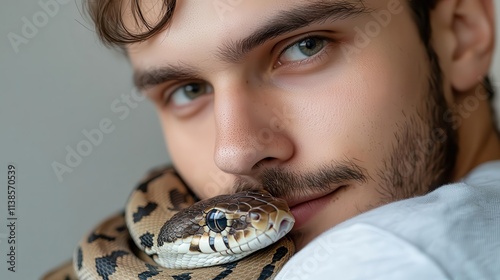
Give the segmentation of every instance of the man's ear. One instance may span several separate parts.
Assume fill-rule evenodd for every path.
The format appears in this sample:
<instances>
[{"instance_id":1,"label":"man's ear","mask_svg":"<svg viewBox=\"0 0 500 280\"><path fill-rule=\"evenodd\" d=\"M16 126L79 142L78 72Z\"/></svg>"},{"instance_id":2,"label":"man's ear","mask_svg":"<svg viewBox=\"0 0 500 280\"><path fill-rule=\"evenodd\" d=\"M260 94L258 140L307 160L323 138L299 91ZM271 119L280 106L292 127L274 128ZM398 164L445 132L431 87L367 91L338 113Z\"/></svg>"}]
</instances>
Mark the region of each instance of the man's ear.
<instances>
[{"instance_id":1,"label":"man's ear","mask_svg":"<svg viewBox=\"0 0 500 280\"><path fill-rule=\"evenodd\" d=\"M490 69L494 49L495 33L494 9L492 0L438 0L438 7L443 2L452 2L447 5L453 9L450 14L449 29L453 38L454 44L450 44L449 70L448 77L454 89L459 92L463 92L472 88L487 75Z\"/></svg>"}]
</instances>

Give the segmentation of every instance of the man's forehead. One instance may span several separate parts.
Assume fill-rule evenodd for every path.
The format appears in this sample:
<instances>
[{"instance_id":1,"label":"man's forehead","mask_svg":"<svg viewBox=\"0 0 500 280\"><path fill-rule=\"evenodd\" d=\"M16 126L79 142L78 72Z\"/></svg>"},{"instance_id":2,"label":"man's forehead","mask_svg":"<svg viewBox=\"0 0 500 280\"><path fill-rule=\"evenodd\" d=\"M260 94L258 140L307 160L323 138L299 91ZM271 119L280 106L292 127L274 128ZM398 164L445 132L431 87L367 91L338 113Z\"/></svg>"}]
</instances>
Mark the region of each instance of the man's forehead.
<instances>
[{"instance_id":1,"label":"man's forehead","mask_svg":"<svg viewBox=\"0 0 500 280\"><path fill-rule=\"evenodd\" d=\"M199 61L211 57L228 62L237 63L245 54L265 41L315 22L330 20L334 21L370 12L377 2L384 3L388 0L373 0L370 6L366 5L365 1L355 0L312 0L308 1L298 0L269 1L263 0L242 1L238 0L193 1L188 0L177 3L173 17L165 30L147 41L130 45L127 50L136 70L144 70L158 64L159 60L178 61L179 58L192 55L193 60ZM194 58L195 54L188 53L191 48L203 49L205 57Z\"/></svg>"},{"instance_id":2,"label":"man's forehead","mask_svg":"<svg viewBox=\"0 0 500 280\"><path fill-rule=\"evenodd\" d=\"M176 2L174 14L163 32L154 37L155 40L147 40L151 42L164 42L168 40L175 40L179 37L197 40L200 34L207 33L208 37L215 39L222 36L215 36L214 32L230 35L234 38L254 30L260 25L281 12L282 17L289 10L306 10L306 6L313 16L315 12L314 7L321 8L331 6L331 11L338 10L344 10L346 14L351 10L365 7L365 0L311 0L307 1L301 0L214 0L210 1L188 0ZM144 7L141 6L142 15L152 27L165 13L165 7L157 3L152 5L151 1L145 1ZM144 24L136 24L138 15L133 16L127 12L131 8L124 7L124 17L126 25L132 32L139 31L145 31ZM382 2L379 0L371 0L375 2Z\"/></svg>"},{"instance_id":3,"label":"man's forehead","mask_svg":"<svg viewBox=\"0 0 500 280\"><path fill-rule=\"evenodd\" d=\"M287 0L288 4L283 1L247 0L212 0L208 1L190 0L184 0L182 1L177 1L173 15L168 24L163 31L147 41L136 44L129 45L128 49L132 51L137 50L142 50L146 47L162 45L179 45L180 42L188 42L192 44L200 41L217 43L217 40L222 37L228 37L235 38L237 35L250 32L254 26L265 19L266 15L278 10L282 9L296 2L308 2L306 1ZM159 17L164 12L159 4L153 7L155 8L148 10L150 20L155 17L157 22ZM136 20L129 15L127 22L131 23ZM153 19L149 22L155 22Z\"/></svg>"}]
</instances>

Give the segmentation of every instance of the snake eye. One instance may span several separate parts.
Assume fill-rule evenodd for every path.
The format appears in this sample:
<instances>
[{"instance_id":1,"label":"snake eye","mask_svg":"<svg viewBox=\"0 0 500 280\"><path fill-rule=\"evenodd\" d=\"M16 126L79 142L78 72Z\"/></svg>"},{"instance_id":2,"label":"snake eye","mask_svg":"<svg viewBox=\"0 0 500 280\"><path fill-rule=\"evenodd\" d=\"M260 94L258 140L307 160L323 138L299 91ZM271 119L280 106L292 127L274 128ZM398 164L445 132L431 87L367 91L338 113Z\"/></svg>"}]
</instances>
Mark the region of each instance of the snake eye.
<instances>
[{"instance_id":1,"label":"snake eye","mask_svg":"<svg viewBox=\"0 0 500 280\"><path fill-rule=\"evenodd\" d=\"M220 211L216 209L213 209L208 212L206 216L206 223L210 230L211 230L217 233L222 232L227 226L227 219L224 212Z\"/></svg>"}]
</instances>

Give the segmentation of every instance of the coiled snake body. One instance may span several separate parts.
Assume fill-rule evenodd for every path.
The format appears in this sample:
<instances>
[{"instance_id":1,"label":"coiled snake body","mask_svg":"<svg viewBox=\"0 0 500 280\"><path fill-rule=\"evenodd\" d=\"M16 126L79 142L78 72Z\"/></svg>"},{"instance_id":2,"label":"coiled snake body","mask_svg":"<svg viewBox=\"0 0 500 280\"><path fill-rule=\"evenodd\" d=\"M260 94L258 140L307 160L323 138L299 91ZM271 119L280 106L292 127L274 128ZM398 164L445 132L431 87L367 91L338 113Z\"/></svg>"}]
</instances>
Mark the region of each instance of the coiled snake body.
<instances>
[{"instance_id":1,"label":"coiled snake body","mask_svg":"<svg viewBox=\"0 0 500 280\"><path fill-rule=\"evenodd\" d=\"M101 224L82 240L75 251L72 262L54 270L43 277L44 280L69 279L176 279L273 279L284 264L293 254L295 249L292 240L285 236L293 228L294 220L285 201L271 196L265 191L251 191L229 195L219 196L195 203L194 198L173 169L165 168L150 173L131 194L124 213L113 216Z\"/></svg>"}]
</instances>

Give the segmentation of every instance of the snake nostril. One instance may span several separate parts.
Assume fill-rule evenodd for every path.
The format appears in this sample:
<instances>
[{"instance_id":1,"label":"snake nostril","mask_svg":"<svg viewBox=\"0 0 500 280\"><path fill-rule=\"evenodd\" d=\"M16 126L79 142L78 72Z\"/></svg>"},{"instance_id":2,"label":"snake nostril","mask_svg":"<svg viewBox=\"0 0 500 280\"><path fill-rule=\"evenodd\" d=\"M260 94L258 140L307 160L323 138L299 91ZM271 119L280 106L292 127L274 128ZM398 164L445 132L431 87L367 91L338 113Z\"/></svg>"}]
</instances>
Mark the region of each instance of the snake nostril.
<instances>
[{"instance_id":1,"label":"snake nostril","mask_svg":"<svg viewBox=\"0 0 500 280\"><path fill-rule=\"evenodd\" d=\"M250 214L250 218L255 221L259 221L261 217L260 214L252 212Z\"/></svg>"},{"instance_id":2,"label":"snake nostril","mask_svg":"<svg viewBox=\"0 0 500 280\"><path fill-rule=\"evenodd\" d=\"M291 221L287 219L283 219L280 224L278 229L281 236L282 233L284 235L289 232L289 231L293 226L294 222Z\"/></svg>"},{"instance_id":3,"label":"snake nostril","mask_svg":"<svg viewBox=\"0 0 500 280\"><path fill-rule=\"evenodd\" d=\"M288 220L283 220L280 224L280 228L284 228L288 226L289 222Z\"/></svg>"}]
</instances>

